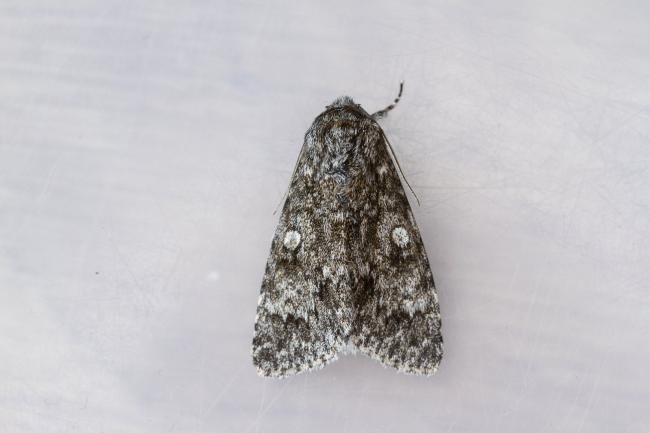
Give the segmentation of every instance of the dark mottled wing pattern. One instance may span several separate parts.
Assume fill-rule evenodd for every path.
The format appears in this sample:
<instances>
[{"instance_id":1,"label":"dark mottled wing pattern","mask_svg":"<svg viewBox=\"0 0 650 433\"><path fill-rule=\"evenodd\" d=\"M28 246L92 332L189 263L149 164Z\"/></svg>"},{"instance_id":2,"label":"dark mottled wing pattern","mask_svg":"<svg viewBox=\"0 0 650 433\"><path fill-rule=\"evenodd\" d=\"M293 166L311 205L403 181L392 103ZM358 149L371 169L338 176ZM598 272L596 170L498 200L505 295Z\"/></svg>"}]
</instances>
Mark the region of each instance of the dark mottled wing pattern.
<instances>
[{"instance_id":1,"label":"dark mottled wing pattern","mask_svg":"<svg viewBox=\"0 0 650 433\"><path fill-rule=\"evenodd\" d=\"M321 367L336 357L337 350L345 344L352 325L352 303L350 297L353 274L348 265L349 221L348 214L340 205L343 180L335 156L338 151L335 137L323 131L320 122L314 122L306 136L272 244L259 298L253 343L253 361L261 375L279 377ZM327 150L323 140L329 141Z\"/></svg>"},{"instance_id":2,"label":"dark mottled wing pattern","mask_svg":"<svg viewBox=\"0 0 650 433\"><path fill-rule=\"evenodd\" d=\"M402 372L429 375L435 373L442 357L442 343L440 314L436 291L425 248L397 171L390 156L384 133L379 131L368 138L376 143L371 147L376 151L370 168L366 194L374 198L369 203L370 210L359 209L361 223L361 237L369 272L365 280L362 300L356 304L355 324L350 341L364 353Z\"/></svg>"},{"instance_id":3,"label":"dark mottled wing pattern","mask_svg":"<svg viewBox=\"0 0 650 433\"><path fill-rule=\"evenodd\" d=\"M253 343L253 361L262 376L280 377L321 367L335 358L339 349L351 342L363 352L387 365L407 373L434 374L442 355L439 309L433 279L420 235L398 175L389 153L385 136L376 121L349 98L343 96L316 119L307 133L272 244L259 298Z\"/></svg>"}]
</instances>

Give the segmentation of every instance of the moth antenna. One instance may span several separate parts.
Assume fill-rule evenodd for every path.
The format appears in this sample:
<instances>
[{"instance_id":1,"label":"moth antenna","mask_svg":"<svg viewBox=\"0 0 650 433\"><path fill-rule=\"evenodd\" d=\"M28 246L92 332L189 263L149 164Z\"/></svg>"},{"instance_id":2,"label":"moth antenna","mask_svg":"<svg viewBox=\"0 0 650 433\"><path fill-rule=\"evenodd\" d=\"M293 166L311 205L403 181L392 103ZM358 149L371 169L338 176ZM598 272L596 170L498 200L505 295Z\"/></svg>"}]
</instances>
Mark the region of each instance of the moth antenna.
<instances>
[{"instance_id":1,"label":"moth antenna","mask_svg":"<svg viewBox=\"0 0 650 433\"><path fill-rule=\"evenodd\" d=\"M273 213L274 216L286 200L292 183L292 181L297 171L299 163L304 152L304 145L301 149L292 174L290 179L289 186L285 191L282 198L280 202L276 208Z\"/></svg>"},{"instance_id":2,"label":"moth antenna","mask_svg":"<svg viewBox=\"0 0 650 433\"><path fill-rule=\"evenodd\" d=\"M384 139L387 144L393 159L394 160L399 171L399 172L415 198L417 202L418 206L420 206L420 202L418 197L414 191L410 184L406 178L390 142L383 131L382 129L382 135Z\"/></svg>"},{"instance_id":3,"label":"moth antenna","mask_svg":"<svg viewBox=\"0 0 650 433\"><path fill-rule=\"evenodd\" d=\"M276 207L275 211L274 209L273 215L277 215L276 214L280 208L282 204L286 200L287 194L287 192L285 192L281 200Z\"/></svg>"},{"instance_id":4,"label":"moth antenna","mask_svg":"<svg viewBox=\"0 0 650 433\"><path fill-rule=\"evenodd\" d=\"M385 117L389 111L391 111L397 104L399 102L402 95L403 90L404 86L404 82L400 82L399 92L397 97L398 98L394 99L393 103L387 106L387 107L372 114L371 117L375 119L379 119Z\"/></svg>"},{"instance_id":5,"label":"moth antenna","mask_svg":"<svg viewBox=\"0 0 650 433\"><path fill-rule=\"evenodd\" d=\"M410 184L406 178L390 142L382 130L382 134L384 139L387 144L393 159L395 162L399 172L415 198L417 202L418 206L420 206L420 202L418 197L414 191ZM400 82L399 92L397 97L394 102L382 110L376 112L371 115L372 118L376 120L386 116L388 112L394 108L400 100L402 95L404 86L404 82Z\"/></svg>"}]
</instances>

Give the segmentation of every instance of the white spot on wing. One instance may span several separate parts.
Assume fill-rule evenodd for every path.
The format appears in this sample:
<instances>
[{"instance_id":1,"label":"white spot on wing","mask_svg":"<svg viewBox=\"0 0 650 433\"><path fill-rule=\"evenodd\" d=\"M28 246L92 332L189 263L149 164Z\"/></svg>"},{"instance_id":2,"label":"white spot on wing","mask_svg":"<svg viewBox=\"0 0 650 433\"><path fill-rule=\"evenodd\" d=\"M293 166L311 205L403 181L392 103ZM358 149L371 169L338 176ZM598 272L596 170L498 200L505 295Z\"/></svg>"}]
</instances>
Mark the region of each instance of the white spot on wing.
<instances>
[{"instance_id":1,"label":"white spot on wing","mask_svg":"<svg viewBox=\"0 0 650 433\"><path fill-rule=\"evenodd\" d=\"M394 243L399 247L404 248L408 243L410 239L408 233L404 228L400 226L393 229L391 236Z\"/></svg>"},{"instance_id":2,"label":"white spot on wing","mask_svg":"<svg viewBox=\"0 0 650 433\"><path fill-rule=\"evenodd\" d=\"M294 250L300 243L301 239L301 234L296 231L291 230L286 232L283 243L286 248L290 250Z\"/></svg>"}]
</instances>

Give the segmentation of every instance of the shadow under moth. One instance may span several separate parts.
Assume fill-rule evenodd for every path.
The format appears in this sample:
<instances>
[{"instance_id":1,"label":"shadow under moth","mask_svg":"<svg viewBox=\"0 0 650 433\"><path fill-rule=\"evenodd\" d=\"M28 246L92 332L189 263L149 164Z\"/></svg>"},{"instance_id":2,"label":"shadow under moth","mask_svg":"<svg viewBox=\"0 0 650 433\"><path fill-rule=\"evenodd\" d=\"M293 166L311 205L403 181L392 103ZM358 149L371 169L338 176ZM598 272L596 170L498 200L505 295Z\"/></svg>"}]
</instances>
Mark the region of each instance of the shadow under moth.
<instances>
[{"instance_id":1,"label":"shadow under moth","mask_svg":"<svg viewBox=\"0 0 650 433\"><path fill-rule=\"evenodd\" d=\"M385 365L406 373L429 375L435 373L443 354L440 313L436 290L423 243L393 159L394 155L384 132L377 122L399 102L403 87L401 83L399 94L393 104L371 115L347 96L339 97L317 117L307 132L295 167L268 258L258 303L252 346L253 362L261 376L282 377L319 368L336 359L340 350L351 346Z\"/></svg>"}]
</instances>

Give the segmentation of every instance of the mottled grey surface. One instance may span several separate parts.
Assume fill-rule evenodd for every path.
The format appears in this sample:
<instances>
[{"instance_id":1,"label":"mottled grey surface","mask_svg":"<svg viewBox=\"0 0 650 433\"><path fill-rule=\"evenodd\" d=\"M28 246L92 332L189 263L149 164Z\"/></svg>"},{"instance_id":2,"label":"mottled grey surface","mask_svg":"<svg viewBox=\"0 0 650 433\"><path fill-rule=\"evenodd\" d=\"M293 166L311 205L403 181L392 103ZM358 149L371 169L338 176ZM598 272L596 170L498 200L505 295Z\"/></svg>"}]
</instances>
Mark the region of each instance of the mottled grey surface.
<instances>
[{"instance_id":1,"label":"mottled grey surface","mask_svg":"<svg viewBox=\"0 0 650 433\"><path fill-rule=\"evenodd\" d=\"M258 302L252 350L253 362L261 376L281 377L321 368L337 358L339 353L350 346L388 366L405 373L429 375L435 374L443 354L439 303L425 248L390 151L390 143L376 119L385 115L383 110L371 115L348 96L338 98L317 116L305 136L271 246Z\"/></svg>"},{"instance_id":2,"label":"mottled grey surface","mask_svg":"<svg viewBox=\"0 0 650 433\"><path fill-rule=\"evenodd\" d=\"M10 432L456 432L648 432L650 423L650 252L650 35L648 2L520 2L498 0L490 2L302 2L298 3L3 1L0 7L0 378L0 430ZM334 95L349 94L370 111L384 107L402 78L408 84L401 103L382 124L423 206L413 208L436 278L445 336L445 357L433 378L400 375L363 356L345 357L323 370L278 381L259 379L250 360L252 321L276 217L272 214L285 192L306 128Z\"/></svg>"}]
</instances>

